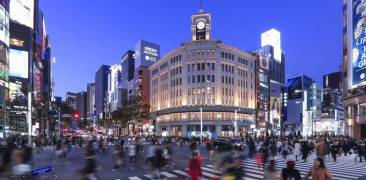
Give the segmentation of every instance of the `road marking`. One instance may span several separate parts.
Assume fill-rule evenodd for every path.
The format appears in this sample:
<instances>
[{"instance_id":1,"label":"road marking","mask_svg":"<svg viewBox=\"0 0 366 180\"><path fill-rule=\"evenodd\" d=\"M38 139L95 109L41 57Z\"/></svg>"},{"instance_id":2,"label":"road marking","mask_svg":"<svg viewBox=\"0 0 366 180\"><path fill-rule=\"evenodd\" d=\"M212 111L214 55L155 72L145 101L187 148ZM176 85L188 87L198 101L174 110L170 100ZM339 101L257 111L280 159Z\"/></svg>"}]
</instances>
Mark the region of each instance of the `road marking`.
<instances>
[{"instance_id":1,"label":"road marking","mask_svg":"<svg viewBox=\"0 0 366 180\"><path fill-rule=\"evenodd\" d=\"M189 176L186 172L179 170L174 170L173 172L177 173L181 175L187 176L188 177Z\"/></svg>"},{"instance_id":2,"label":"road marking","mask_svg":"<svg viewBox=\"0 0 366 180\"><path fill-rule=\"evenodd\" d=\"M129 180L142 180L142 179L135 176L133 177L129 177Z\"/></svg>"},{"instance_id":3,"label":"road marking","mask_svg":"<svg viewBox=\"0 0 366 180\"><path fill-rule=\"evenodd\" d=\"M160 172L160 174L165 176L169 178L176 178L177 176L173 174L171 174L167 172Z\"/></svg>"}]
</instances>

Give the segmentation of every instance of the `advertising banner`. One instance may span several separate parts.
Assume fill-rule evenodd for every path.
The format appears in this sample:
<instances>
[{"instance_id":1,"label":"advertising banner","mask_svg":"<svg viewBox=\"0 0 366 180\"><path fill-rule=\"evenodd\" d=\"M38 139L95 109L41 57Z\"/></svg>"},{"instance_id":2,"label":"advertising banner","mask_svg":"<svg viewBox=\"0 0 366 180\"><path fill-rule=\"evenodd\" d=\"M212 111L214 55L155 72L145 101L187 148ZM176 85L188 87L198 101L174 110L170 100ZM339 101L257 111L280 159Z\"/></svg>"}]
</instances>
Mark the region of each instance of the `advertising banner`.
<instances>
[{"instance_id":1,"label":"advertising banner","mask_svg":"<svg viewBox=\"0 0 366 180\"><path fill-rule=\"evenodd\" d=\"M352 85L355 85L365 81L366 79L366 24L366 1L360 0L353 0L353 5L352 9L353 11L352 16L353 20L352 27L353 27L352 36L352 71Z\"/></svg>"},{"instance_id":2,"label":"advertising banner","mask_svg":"<svg viewBox=\"0 0 366 180\"><path fill-rule=\"evenodd\" d=\"M11 76L24 78L28 78L28 53L27 51L23 51L12 49L10 49L9 62L9 75Z\"/></svg>"},{"instance_id":3,"label":"advertising banner","mask_svg":"<svg viewBox=\"0 0 366 180\"><path fill-rule=\"evenodd\" d=\"M10 3L10 19L20 24L22 24L33 29L34 25L34 0L11 0Z\"/></svg>"}]
</instances>

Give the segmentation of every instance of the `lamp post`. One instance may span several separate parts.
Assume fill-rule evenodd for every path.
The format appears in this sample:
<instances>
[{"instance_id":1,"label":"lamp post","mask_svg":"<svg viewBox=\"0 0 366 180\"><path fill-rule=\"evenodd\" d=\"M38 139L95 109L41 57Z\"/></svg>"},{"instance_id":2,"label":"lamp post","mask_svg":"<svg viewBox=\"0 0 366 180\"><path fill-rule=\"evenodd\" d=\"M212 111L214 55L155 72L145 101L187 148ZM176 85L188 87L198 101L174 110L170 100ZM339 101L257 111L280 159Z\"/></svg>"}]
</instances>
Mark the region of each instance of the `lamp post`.
<instances>
[{"instance_id":1,"label":"lamp post","mask_svg":"<svg viewBox=\"0 0 366 180\"><path fill-rule=\"evenodd\" d=\"M61 104L58 109L58 139L60 139L61 133L61 106L60 108Z\"/></svg>"},{"instance_id":2,"label":"lamp post","mask_svg":"<svg viewBox=\"0 0 366 180\"><path fill-rule=\"evenodd\" d=\"M237 119L238 119L237 115L237 111L241 110L240 109L236 109L235 112L234 127L234 136L238 136L238 128Z\"/></svg>"},{"instance_id":3,"label":"lamp post","mask_svg":"<svg viewBox=\"0 0 366 180\"><path fill-rule=\"evenodd\" d=\"M28 104L27 115L28 131L28 143L31 147L32 145L32 93L37 93L33 91L29 91L28 94Z\"/></svg>"},{"instance_id":4,"label":"lamp post","mask_svg":"<svg viewBox=\"0 0 366 180\"><path fill-rule=\"evenodd\" d=\"M202 143L203 142L202 140L203 136L202 138L203 134L203 110L204 109L200 108L200 142Z\"/></svg>"}]
</instances>

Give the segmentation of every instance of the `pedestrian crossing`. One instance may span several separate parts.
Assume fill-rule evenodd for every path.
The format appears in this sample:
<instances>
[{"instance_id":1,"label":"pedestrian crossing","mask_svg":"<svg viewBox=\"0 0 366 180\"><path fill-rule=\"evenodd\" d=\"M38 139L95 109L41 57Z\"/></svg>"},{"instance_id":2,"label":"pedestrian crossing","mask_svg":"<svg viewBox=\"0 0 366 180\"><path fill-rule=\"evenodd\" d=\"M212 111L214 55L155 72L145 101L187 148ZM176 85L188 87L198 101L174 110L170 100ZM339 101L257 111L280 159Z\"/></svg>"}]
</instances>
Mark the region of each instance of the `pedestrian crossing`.
<instances>
[{"instance_id":1,"label":"pedestrian crossing","mask_svg":"<svg viewBox=\"0 0 366 180\"><path fill-rule=\"evenodd\" d=\"M325 163L327 168L329 169L332 175L334 180L349 180L358 179L366 175L366 162L355 162L353 157L342 157L336 162L326 159ZM254 180L263 179L264 175L263 170L259 169L255 159L246 159L243 164L245 176L243 179L246 180ZM160 171L160 179L172 179L181 180L188 179L188 169L171 169L173 170ZM202 176L201 180L207 180L220 177L221 172L215 169L213 165L209 164L202 166ZM309 161L305 162L301 161L296 162L295 168L299 170L302 176L306 175L312 166L314 161L312 160L315 158L309 158ZM276 161L275 166L278 173L281 173L282 168L286 167L286 161L279 157L274 160ZM147 180L154 179L154 176L150 174L147 174L141 177L134 176L132 177L128 177L129 180Z\"/></svg>"}]
</instances>

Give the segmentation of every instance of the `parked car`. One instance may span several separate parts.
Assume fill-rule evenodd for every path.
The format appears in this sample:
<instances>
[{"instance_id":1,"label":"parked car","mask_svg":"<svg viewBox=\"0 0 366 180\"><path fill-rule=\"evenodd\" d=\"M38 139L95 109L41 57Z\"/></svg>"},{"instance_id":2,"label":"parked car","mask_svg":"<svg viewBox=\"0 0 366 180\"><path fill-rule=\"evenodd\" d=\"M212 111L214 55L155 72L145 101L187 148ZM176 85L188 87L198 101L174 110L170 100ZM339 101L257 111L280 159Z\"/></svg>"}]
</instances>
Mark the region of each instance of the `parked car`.
<instances>
[{"instance_id":1,"label":"parked car","mask_svg":"<svg viewBox=\"0 0 366 180\"><path fill-rule=\"evenodd\" d=\"M217 150L221 152L224 151L230 151L234 149L235 150L242 151L246 148L245 147L244 143L239 140L240 139L230 138L218 138L213 140L213 145Z\"/></svg>"}]
</instances>

